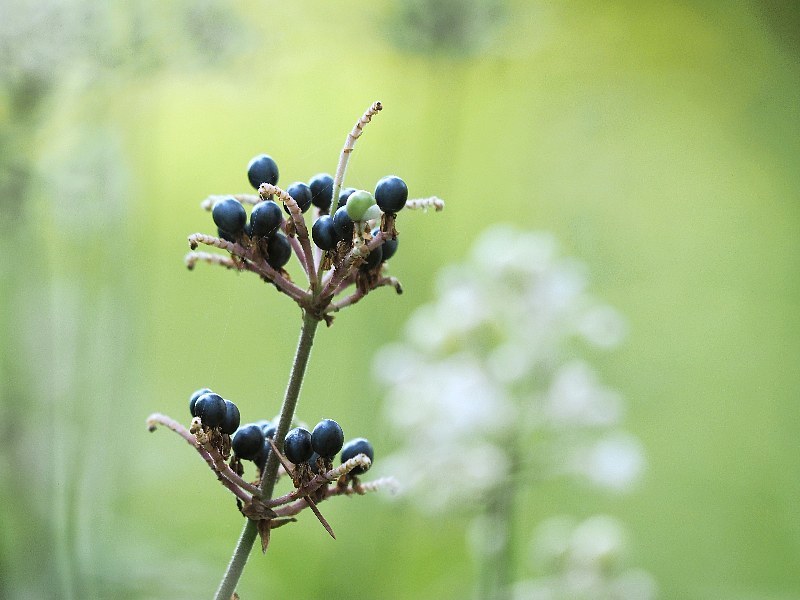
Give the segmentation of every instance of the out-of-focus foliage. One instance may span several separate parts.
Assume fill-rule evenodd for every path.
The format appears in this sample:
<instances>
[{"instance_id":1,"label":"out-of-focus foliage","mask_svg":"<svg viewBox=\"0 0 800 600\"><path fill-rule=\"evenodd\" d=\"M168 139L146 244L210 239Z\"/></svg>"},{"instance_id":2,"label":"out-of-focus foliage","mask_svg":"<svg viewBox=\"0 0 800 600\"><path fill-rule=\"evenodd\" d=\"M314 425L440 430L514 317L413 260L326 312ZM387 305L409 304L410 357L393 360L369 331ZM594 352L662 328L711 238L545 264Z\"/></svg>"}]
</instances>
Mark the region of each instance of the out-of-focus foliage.
<instances>
[{"instance_id":1,"label":"out-of-focus foliage","mask_svg":"<svg viewBox=\"0 0 800 600\"><path fill-rule=\"evenodd\" d=\"M374 364L375 376L387 389L387 419L401 444L400 450L386 459L383 469L403 481L407 497L429 514L462 513L473 520L474 548L482 578L479 597L503 597L520 577L511 563L513 518L526 494L551 477L565 476L618 491L628 488L642 470L643 458L639 441L621 428L625 410L621 395L601 384L593 368L580 356L584 345L605 349L617 345L625 328L621 315L589 294L584 267L576 261L559 256L554 237L497 225L479 236L467 262L448 267L438 279L436 301L418 308L410 318L403 343L392 344L378 352ZM584 582L584 597L605 596L605 581Z\"/></svg>"},{"instance_id":2,"label":"out-of-focus foliage","mask_svg":"<svg viewBox=\"0 0 800 600\"><path fill-rule=\"evenodd\" d=\"M627 316L630 333L617 351L586 355L603 382L628 399L627 427L645 446L649 466L641 483L628 495L597 495L574 483L547 480L525 497L516 518L518 570L523 572L526 538L548 514L608 514L623 521L629 533L630 562L652 573L664 598L799 598L800 546L797 398L800 393L799 236L800 142L798 8L793 2L550 2L507 0L491 15L471 0L464 3L464 25L443 26L434 3L409 3L406 18L395 1L107 3L66 1L6 3L0 12L0 340L0 502L0 597L203 597L216 586L242 523L236 508L191 449L168 433L147 434L142 420L155 409L185 420L188 393L209 385L238 403L245 421L271 416L278 410L299 325L297 312L260 281L208 268L185 272L186 234L214 228L197 203L209 194L249 191L243 168L251 156L266 151L279 160L283 184L333 169L346 133L369 103L380 98L386 108L358 143L345 183L370 190L381 176L394 172L408 181L411 196L439 195L449 203L444 214L398 220L402 244L390 267L405 285L403 297L376 293L317 337L298 417L309 422L336 417L348 436L364 435L376 444L376 469L399 445L374 404L382 394L368 376L376 348L398 338L408 315L431 299L435 271L463 259L478 233L496 221L555 233L567 254L587 263L596 293ZM375 597L465 597L473 585L463 514L455 510L432 521L398 505L367 498L324 507L339 539L333 543L308 519L276 533L269 557L253 556L242 583L242 596ZM360 578L339 584L345 557L356 557ZM476 14L486 16L487 30L470 37Z\"/></svg>"}]
</instances>

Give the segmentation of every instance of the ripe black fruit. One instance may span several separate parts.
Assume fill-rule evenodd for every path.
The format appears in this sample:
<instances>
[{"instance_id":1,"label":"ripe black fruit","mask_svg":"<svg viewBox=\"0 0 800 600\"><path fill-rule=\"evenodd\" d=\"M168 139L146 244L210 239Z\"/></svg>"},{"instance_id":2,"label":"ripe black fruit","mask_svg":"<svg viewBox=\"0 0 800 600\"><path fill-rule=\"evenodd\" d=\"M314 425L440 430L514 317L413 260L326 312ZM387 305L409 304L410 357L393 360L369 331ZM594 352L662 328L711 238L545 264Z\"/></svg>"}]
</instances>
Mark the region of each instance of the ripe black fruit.
<instances>
[{"instance_id":1,"label":"ripe black fruit","mask_svg":"<svg viewBox=\"0 0 800 600\"><path fill-rule=\"evenodd\" d=\"M267 250L268 256L267 261L269 265L275 269L281 269L288 261L292 252L290 244L284 234L280 232L275 232L269 239L267 245Z\"/></svg>"},{"instance_id":2,"label":"ripe black fruit","mask_svg":"<svg viewBox=\"0 0 800 600\"><path fill-rule=\"evenodd\" d=\"M342 448L344 441L344 437L343 430L337 422L331 419L325 419L316 425L312 432L312 447L314 452L325 458L332 459Z\"/></svg>"},{"instance_id":3,"label":"ripe black fruit","mask_svg":"<svg viewBox=\"0 0 800 600\"><path fill-rule=\"evenodd\" d=\"M336 245L339 239L335 229L333 218L329 215L321 215L314 223L312 227L312 238L315 244L322 250L332 250Z\"/></svg>"},{"instance_id":4,"label":"ripe black fruit","mask_svg":"<svg viewBox=\"0 0 800 600\"><path fill-rule=\"evenodd\" d=\"M232 439L231 446L234 452L239 458L247 460L254 460L259 453L261 452L265 442L261 428L255 424L249 424L236 431Z\"/></svg>"},{"instance_id":5,"label":"ripe black fruit","mask_svg":"<svg viewBox=\"0 0 800 600\"><path fill-rule=\"evenodd\" d=\"M334 180L332 176L326 173L322 173L316 175L310 180L308 184L312 194L312 201L313 205L318 207L321 211L326 211L330 208L332 197Z\"/></svg>"},{"instance_id":6,"label":"ripe black fruit","mask_svg":"<svg viewBox=\"0 0 800 600\"><path fill-rule=\"evenodd\" d=\"M248 165L247 170L247 175L250 183L257 191L262 183L267 183L272 185L276 185L279 177L279 172L276 162L269 156L264 153L253 158Z\"/></svg>"},{"instance_id":7,"label":"ripe black fruit","mask_svg":"<svg viewBox=\"0 0 800 600\"><path fill-rule=\"evenodd\" d=\"M312 444L312 435L308 430L299 427L293 429L287 433L284 443L284 453L287 459L295 464L303 463L309 459L313 453Z\"/></svg>"},{"instance_id":8,"label":"ripe black fruit","mask_svg":"<svg viewBox=\"0 0 800 600\"><path fill-rule=\"evenodd\" d=\"M247 220L247 215L245 210L241 203L234 198L230 197L216 202L212 210L212 218L219 229L235 236L242 232Z\"/></svg>"},{"instance_id":9,"label":"ripe black fruit","mask_svg":"<svg viewBox=\"0 0 800 600\"><path fill-rule=\"evenodd\" d=\"M259 202L253 209L250 217L251 235L258 237L265 237L274 233L282 223L283 219L283 214L279 205L275 201L269 201Z\"/></svg>"},{"instance_id":10,"label":"ripe black fruit","mask_svg":"<svg viewBox=\"0 0 800 600\"><path fill-rule=\"evenodd\" d=\"M302 182L294 182L286 191L297 203L302 212L306 212L312 204L313 195L309 186ZM288 213L288 208L284 205L284 210Z\"/></svg>"},{"instance_id":11,"label":"ripe black fruit","mask_svg":"<svg viewBox=\"0 0 800 600\"><path fill-rule=\"evenodd\" d=\"M404 207L408 197L408 189L405 183L401 178L392 175L384 177L377 183L374 196L378 205L383 212L394 213L398 212Z\"/></svg>"},{"instance_id":12,"label":"ripe black fruit","mask_svg":"<svg viewBox=\"0 0 800 600\"><path fill-rule=\"evenodd\" d=\"M345 206L341 206L335 213L333 219L333 224L337 237L341 240L351 241L352 239L355 228L354 223L347 213Z\"/></svg>"},{"instance_id":13,"label":"ripe black fruit","mask_svg":"<svg viewBox=\"0 0 800 600\"><path fill-rule=\"evenodd\" d=\"M234 433L238 429L240 422L240 413L237 406L232 402L228 400L224 400L226 408L226 413L221 425L221 432L229 435Z\"/></svg>"},{"instance_id":14,"label":"ripe black fruit","mask_svg":"<svg viewBox=\"0 0 800 600\"><path fill-rule=\"evenodd\" d=\"M343 447L341 455L341 462L343 463L359 454L365 454L372 462L374 458L374 450L370 442L364 438L357 438L350 441ZM361 467L357 467L351 471L351 474L356 475L364 473L367 469Z\"/></svg>"},{"instance_id":15,"label":"ripe black fruit","mask_svg":"<svg viewBox=\"0 0 800 600\"><path fill-rule=\"evenodd\" d=\"M198 398L204 394L211 392L210 388L204 388L197 390L191 394L189 402L189 406L191 415L193 417L197 416L195 409L195 405Z\"/></svg>"},{"instance_id":16,"label":"ripe black fruit","mask_svg":"<svg viewBox=\"0 0 800 600\"><path fill-rule=\"evenodd\" d=\"M195 403L195 410L196 416L200 418L204 426L213 428L220 426L225 418L227 410L225 402L223 398L217 394L210 392L200 396Z\"/></svg>"}]
</instances>

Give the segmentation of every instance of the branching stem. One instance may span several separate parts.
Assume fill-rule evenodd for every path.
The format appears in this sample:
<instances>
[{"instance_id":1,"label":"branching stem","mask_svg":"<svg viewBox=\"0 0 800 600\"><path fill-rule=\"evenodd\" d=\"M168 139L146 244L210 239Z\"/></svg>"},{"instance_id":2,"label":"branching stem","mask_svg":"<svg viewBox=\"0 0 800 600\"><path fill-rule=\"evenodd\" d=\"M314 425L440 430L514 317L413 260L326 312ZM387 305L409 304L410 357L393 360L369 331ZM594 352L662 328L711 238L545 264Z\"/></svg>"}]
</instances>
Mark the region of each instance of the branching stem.
<instances>
[{"instance_id":1,"label":"branching stem","mask_svg":"<svg viewBox=\"0 0 800 600\"><path fill-rule=\"evenodd\" d=\"M302 383L311 351L315 334L319 321L311 313L305 312L295 357L285 395L274 440L276 445L281 448L295 412ZM255 520L247 519L230 562L217 591L215 600L229 600L234 592L257 536L257 525ZM266 501L271 499L277 475L279 463L276 453L271 451L265 467L261 485L261 498Z\"/></svg>"}]
</instances>

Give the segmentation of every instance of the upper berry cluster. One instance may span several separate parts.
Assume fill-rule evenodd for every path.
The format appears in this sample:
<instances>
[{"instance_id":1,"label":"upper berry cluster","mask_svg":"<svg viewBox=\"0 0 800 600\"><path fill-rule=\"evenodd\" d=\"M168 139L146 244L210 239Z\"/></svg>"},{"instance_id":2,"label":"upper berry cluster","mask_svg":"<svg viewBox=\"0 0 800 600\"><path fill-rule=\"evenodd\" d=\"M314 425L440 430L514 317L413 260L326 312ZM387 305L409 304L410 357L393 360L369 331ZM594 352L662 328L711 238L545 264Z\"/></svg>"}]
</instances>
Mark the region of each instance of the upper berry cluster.
<instances>
[{"instance_id":1,"label":"upper berry cluster","mask_svg":"<svg viewBox=\"0 0 800 600\"><path fill-rule=\"evenodd\" d=\"M217 237L198 233L188 237L192 251L201 243L227 250L231 257L193 251L187 257L187 264L191 268L200 260L234 269L253 271L293 299L307 313L330 324L334 312L357 302L375 288L390 285L400 294L402 289L397 279L385 275L386 263L398 249L397 214L405 208L443 208L443 202L436 197L409 200L407 182L395 175L385 176L377 182L373 191L342 187L346 163L363 128L382 107L376 102L356 124L346 141L335 176L328 173L315 174L307 183L296 181L284 189L278 187L279 171L276 161L266 153L254 157L247 166L247 179L258 195L210 196L202 205L210 211L217 230ZM296 256L308 279L308 289L299 287L284 268L292 256ZM312 213L310 233L304 216ZM253 206L248 218L247 204Z\"/></svg>"}]
</instances>

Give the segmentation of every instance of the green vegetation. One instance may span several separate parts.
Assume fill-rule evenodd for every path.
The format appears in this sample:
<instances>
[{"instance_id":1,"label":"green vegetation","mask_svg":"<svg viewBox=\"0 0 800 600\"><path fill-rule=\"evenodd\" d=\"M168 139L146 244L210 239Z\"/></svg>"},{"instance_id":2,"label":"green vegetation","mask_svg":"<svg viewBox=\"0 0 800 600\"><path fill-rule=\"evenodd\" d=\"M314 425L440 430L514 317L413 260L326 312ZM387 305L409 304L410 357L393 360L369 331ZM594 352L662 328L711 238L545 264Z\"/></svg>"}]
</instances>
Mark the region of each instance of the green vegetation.
<instances>
[{"instance_id":1,"label":"green vegetation","mask_svg":"<svg viewBox=\"0 0 800 600\"><path fill-rule=\"evenodd\" d=\"M44 17L26 29L0 25L3 52L26 42L48 45L32 78L5 64L0 71L0 252L0 450L0 597L208 597L216 586L241 528L241 514L196 455L174 436L148 434L143 419L157 409L183 420L190 391L206 386L236 400L243 414L275 415L279 408L301 320L297 308L256 278L200 267L190 274L182 263L190 232L216 233L200 203L209 193L248 192L247 161L262 151L276 158L283 182L306 181L317 172L332 172L353 117L378 98L386 111L364 136L348 167L345 185L368 190L388 172L409 182L409 198L436 194L449 202L445 216L404 221L401 251L391 261L406 293L379 290L319 334L297 413L300 418L333 415L346 431L364 431L381 457L396 443L378 408L381 393L368 375L374 349L397 337L411 309L430 299L435 270L464 256L479 231L495 221L554 232L568 252L589 264L595 291L629 318L630 334L620 350L592 357L605 382L624 393L630 413L626 424L645 444L649 467L638 489L623 498L550 483L537 489L517 523L526 533L548 515L610 513L629 527L635 564L654 574L664 598L800 598L800 419L800 234L800 59L797 10L792 3L492 2L477 47L419 42L418 36L443 30L441 25L399 37L405 18L394 2L239 3L234 11L203 2L197 10L121 8L100 16L114 45L87 42L74 18L55 43ZM429 519L410 508L371 497L325 507L339 539L331 540L312 517L275 532L268 556L253 555L239 590L243 598L290 595L376 598L469 597L474 575L458 517ZM342 575L351 556L357 578ZM150 21L184 25L148 29Z\"/></svg>"}]
</instances>

